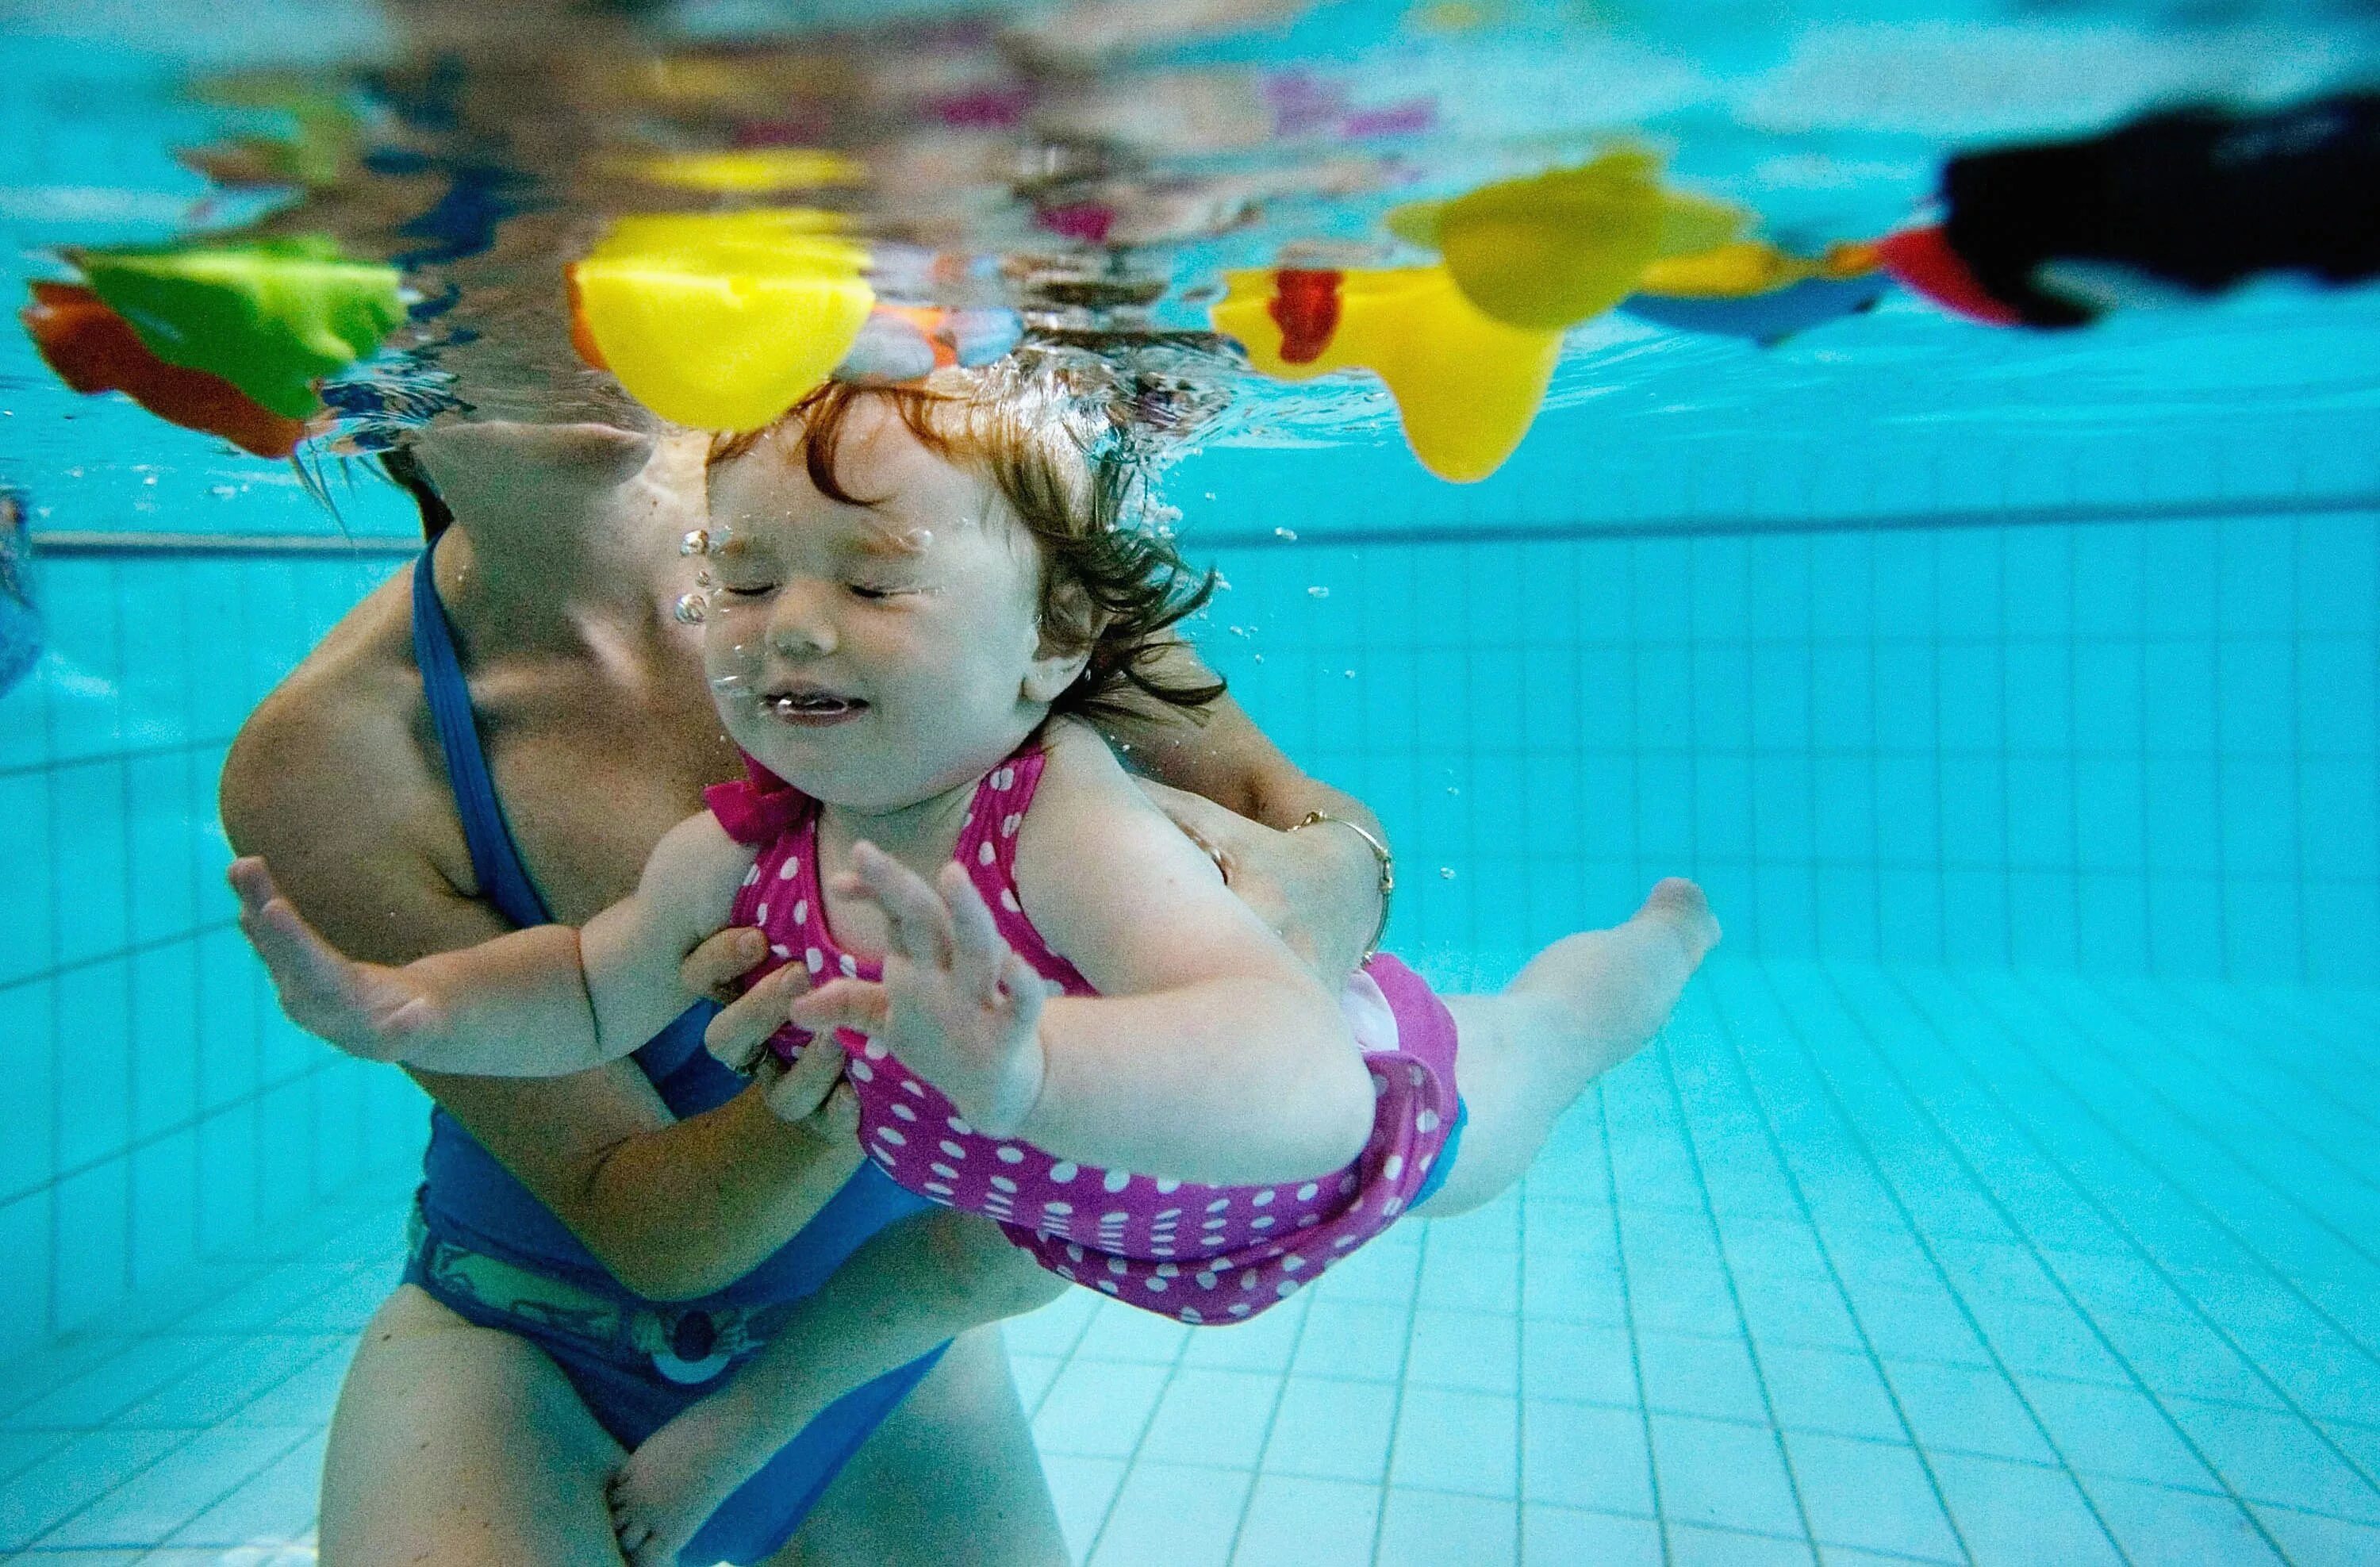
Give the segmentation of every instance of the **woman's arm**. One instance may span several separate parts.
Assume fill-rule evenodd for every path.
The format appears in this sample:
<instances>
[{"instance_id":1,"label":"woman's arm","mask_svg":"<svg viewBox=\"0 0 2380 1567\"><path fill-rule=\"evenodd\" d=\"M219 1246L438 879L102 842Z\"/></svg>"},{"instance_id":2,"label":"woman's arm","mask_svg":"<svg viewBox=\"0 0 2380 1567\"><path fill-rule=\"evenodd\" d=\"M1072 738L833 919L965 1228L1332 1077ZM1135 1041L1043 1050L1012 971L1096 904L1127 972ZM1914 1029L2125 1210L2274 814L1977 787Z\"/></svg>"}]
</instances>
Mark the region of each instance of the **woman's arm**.
<instances>
[{"instance_id":1,"label":"woman's arm","mask_svg":"<svg viewBox=\"0 0 2380 1567\"><path fill-rule=\"evenodd\" d=\"M788 1439L837 1400L971 1329L1039 1308L1062 1295L1067 1285L1008 1240L991 1221L956 1210L936 1208L890 1225L861 1245L821 1287L795 1304L768 1349L739 1374L739 1391L771 1410Z\"/></svg>"},{"instance_id":2,"label":"woman's arm","mask_svg":"<svg viewBox=\"0 0 2380 1567\"><path fill-rule=\"evenodd\" d=\"M1312 812L1350 820L1386 843L1385 830L1365 803L1302 772L1227 695L1196 714L1154 702L1132 717L1100 724L1130 770L1153 781L1152 797L1215 860L1232 888L1300 957L1332 984L1354 968L1380 921L1379 864L1369 844L1355 833L1337 828L1290 832ZM1176 643L1160 669L1188 685L1207 676L1193 650Z\"/></svg>"}]
</instances>

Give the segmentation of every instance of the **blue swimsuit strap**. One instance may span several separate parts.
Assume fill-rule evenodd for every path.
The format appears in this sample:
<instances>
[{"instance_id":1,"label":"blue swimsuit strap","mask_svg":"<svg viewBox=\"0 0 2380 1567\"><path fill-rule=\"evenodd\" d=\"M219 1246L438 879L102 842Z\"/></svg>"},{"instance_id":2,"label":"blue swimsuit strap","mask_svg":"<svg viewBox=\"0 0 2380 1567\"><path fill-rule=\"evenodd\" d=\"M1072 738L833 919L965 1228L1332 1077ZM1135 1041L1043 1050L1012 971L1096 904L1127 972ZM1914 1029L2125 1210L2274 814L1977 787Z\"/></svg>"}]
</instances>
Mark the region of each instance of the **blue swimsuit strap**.
<instances>
[{"instance_id":1,"label":"blue swimsuit strap","mask_svg":"<svg viewBox=\"0 0 2380 1567\"><path fill-rule=\"evenodd\" d=\"M527 872L496 796L449 618L435 591L432 565L435 541L418 557L412 582L412 628L415 655L480 893L516 926L530 927L552 922L551 911Z\"/></svg>"}]
</instances>

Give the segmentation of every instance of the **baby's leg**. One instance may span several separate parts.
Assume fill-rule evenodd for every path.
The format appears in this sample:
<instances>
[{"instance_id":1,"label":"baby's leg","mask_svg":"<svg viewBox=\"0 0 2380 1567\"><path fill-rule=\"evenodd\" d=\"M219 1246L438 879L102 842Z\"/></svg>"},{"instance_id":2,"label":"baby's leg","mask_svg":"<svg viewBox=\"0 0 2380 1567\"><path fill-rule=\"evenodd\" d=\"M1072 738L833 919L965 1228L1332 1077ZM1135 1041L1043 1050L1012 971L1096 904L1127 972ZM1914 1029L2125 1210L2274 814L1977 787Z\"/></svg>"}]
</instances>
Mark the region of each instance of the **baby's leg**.
<instances>
[{"instance_id":1,"label":"baby's leg","mask_svg":"<svg viewBox=\"0 0 2380 1567\"><path fill-rule=\"evenodd\" d=\"M797 1347L782 1338L762 1351L737 1379L673 1417L627 1456L611 1482L609 1497L614 1527L622 1551L632 1567L675 1567L679 1553L710 1517L792 1437L762 1391L780 1378L768 1374L771 1358L796 1355Z\"/></svg>"},{"instance_id":2,"label":"baby's leg","mask_svg":"<svg viewBox=\"0 0 2380 1567\"><path fill-rule=\"evenodd\" d=\"M1553 1125L1590 1082L1647 1043L1667 1021L1686 983L1721 933L1698 886L1674 878L1658 884L1637 913L1621 927L1566 936L1538 954L1500 995L1447 997L1459 1029L1458 1081L1469 1118L1447 1184L1415 1211L1427 1218L1468 1211L1494 1198L1526 1172Z\"/></svg>"},{"instance_id":3,"label":"baby's leg","mask_svg":"<svg viewBox=\"0 0 2380 1567\"><path fill-rule=\"evenodd\" d=\"M682 1412L630 1453L611 1485L612 1509L623 1552L634 1567L674 1567L678 1552L713 1512L815 1416L849 1391L918 1358L960 1332L1046 1305L1065 1287L1011 1244L994 1223L972 1215L938 1208L894 1223L866 1243L820 1290L800 1301L772 1341L724 1387Z\"/></svg>"}]
</instances>

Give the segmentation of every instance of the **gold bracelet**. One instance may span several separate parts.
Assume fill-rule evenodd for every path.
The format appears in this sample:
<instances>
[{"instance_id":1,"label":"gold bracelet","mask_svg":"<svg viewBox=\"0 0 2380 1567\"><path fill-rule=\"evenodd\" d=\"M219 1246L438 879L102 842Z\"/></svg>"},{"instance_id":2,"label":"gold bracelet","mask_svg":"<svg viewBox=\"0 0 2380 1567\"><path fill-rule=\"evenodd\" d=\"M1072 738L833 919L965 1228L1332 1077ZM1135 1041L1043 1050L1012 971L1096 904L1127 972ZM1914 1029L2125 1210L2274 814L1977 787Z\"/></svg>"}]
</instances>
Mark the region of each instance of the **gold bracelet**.
<instances>
[{"instance_id":1,"label":"gold bracelet","mask_svg":"<svg viewBox=\"0 0 2380 1567\"><path fill-rule=\"evenodd\" d=\"M1380 904L1378 919L1358 962L1359 967L1377 954L1389 923L1391 899L1395 885L1392 854L1379 837L1358 823L1347 818L1316 810L1309 813L1288 831L1292 832L1324 822L1333 822L1347 828L1360 837L1375 855L1379 868L1378 889Z\"/></svg>"}]
</instances>

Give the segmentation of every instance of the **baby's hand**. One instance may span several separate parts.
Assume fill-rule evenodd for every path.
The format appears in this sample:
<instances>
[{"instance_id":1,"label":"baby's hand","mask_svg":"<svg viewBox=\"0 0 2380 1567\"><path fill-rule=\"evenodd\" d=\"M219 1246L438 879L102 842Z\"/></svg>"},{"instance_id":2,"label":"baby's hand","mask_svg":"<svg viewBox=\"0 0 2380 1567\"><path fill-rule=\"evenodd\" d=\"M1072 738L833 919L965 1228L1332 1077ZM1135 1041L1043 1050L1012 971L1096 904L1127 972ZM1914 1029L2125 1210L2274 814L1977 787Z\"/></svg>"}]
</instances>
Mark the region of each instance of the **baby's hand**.
<instances>
[{"instance_id":1,"label":"baby's hand","mask_svg":"<svg viewBox=\"0 0 2380 1567\"><path fill-rule=\"evenodd\" d=\"M881 985L850 978L832 981L793 1002L790 1020L814 1031L847 1026L881 1040L905 1065L941 1090L977 1128L994 1137L1014 1135L1039 1098L1046 1063L1037 1027L1045 994L1040 977L1010 949L962 866L947 865L933 886L865 842L854 847L854 869L837 880L837 891L873 902L886 914L891 930Z\"/></svg>"},{"instance_id":2,"label":"baby's hand","mask_svg":"<svg viewBox=\"0 0 2380 1567\"><path fill-rule=\"evenodd\" d=\"M247 856L233 863L228 877L240 900L239 926L271 972L282 1008L294 1023L351 1054L381 1063L403 1060L410 1050L440 1035L445 1021L436 1000L397 968L352 961L328 943L278 892L261 857Z\"/></svg>"}]
</instances>

